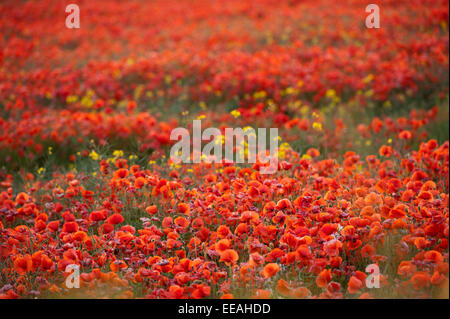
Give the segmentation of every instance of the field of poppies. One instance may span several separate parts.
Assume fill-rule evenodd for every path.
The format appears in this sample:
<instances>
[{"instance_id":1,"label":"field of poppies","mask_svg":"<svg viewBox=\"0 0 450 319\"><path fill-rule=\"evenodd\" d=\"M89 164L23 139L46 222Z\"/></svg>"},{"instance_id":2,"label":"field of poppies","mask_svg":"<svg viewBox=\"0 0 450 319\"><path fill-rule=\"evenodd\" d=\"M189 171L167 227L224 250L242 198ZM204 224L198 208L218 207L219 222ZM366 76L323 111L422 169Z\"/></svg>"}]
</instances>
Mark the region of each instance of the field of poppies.
<instances>
[{"instance_id":1,"label":"field of poppies","mask_svg":"<svg viewBox=\"0 0 450 319\"><path fill-rule=\"evenodd\" d=\"M80 7L80 29L65 27L67 1L38 0L30 1L4 0L0 5L0 298L449 298L449 0L379 0L381 28L366 28L365 1L293 0L182 0L72 1ZM191 129L195 119L200 119L203 127L279 128L278 172L261 175L260 164L219 163L177 164L170 159L171 131L179 126ZM369 265L379 269L379 288L368 285ZM79 268L79 288L67 286L71 266Z\"/></svg>"}]
</instances>

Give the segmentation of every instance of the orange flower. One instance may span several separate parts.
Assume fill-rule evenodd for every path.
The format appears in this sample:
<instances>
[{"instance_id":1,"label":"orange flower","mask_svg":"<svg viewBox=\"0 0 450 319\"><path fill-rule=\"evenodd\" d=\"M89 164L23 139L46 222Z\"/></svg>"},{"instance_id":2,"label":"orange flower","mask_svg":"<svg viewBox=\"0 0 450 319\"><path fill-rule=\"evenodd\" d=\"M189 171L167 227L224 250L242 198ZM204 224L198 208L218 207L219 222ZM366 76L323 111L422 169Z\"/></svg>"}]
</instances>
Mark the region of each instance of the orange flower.
<instances>
[{"instance_id":1,"label":"orange flower","mask_svg":"<svg viewBox=\"0 0 450 319\"><path fill-rule=\"evenodd\" d=\"M361 251L361 255L364 257L370 257L374 255L375 255L376 251L375 247L369 244L368 244L363 247L362 247Z\"/></svg>"},{"instance_id":2,"label":"orange flower","mask_svg":"<svg viewBox=\"0 0 450 319\"><path fill-rule=\"evenodd\" d=\"M278 292L282 295L286 297L290 297L291 295L291 288L288 283L284 280L283 279L279 279L279 280L276 287Z\"/></svg>"},{"instance_id":3,"label":"orange flower","mask_svg":"<svg viewBox=\"0 0 450 319\"><path fill-rule=\"evenodd\" d=\"M405 130L401 132L400 132L398 136L399 136L400 139L402 139L406 140L411 139L412 135L413 134L409 131Z\"/></svg>"},{"instance_id":4,"label":"orange flower","mask_svg":"<svg viewBox=\"0 0 450 319\"><path fill-rule=\"evenodd\" d=\"M113 231L114 230L114 226L113 225L109 223L106 223L104 224L100 227L99 232L103 234L107 234Z\"/></svg>"},{"instance_id":5,"label":"orange flower","mask_svg":"<svg viewBox=\"0 0 450 319\"><path fill-rule=\"evenodd\" d=\"M409 276L416 272L416 266L409 261L401 261L400 266L399 264L397 273L400 275L405 276Z\"/></svg>"},{"instance_id":6,"label":"orange flower","mask_svg":"<svg viewBox=\"0 0 450 319\"><path fill-rule=\"evenodd\" d=\"M217 234L219 238L224 238L228 236L231 233L229 227L224 225L220 225L217 229Z\"/></svg>"},{"instance_id":7,"label":"orange flower","mask_svg":"<svg viewBox=\"0 0 450 319\"><path fill-rule=\"evenodd\" d=\"M310 290L308 288L304 287L299 287L292 290L291 295L294 298L299 299L303 299L309 297L311 294Z\"/></svg>"},{"instance_id":8,"label":"orange flower","mask_svg":"<svg viewBox=\"0 0 450 319\"><path fill-rule=\"evenodd\" d=\"M146 207L146 209L145 209L147 213L151 215L155 215L158 211L158 209L156 205L153 205Z\"/></svg>"},{"instance_id":9,"label":"orange flower","mask_svg":"<svg viewBox=\"0 0 450 319\"><path fill-rule=\"evenodd\" d=\"M129 174L129 173L128 169L124 168L121 168L117 170L114 173L114 178L117 179L122 179L128 176Z\"/></svg>"},{"instance_id":10,"label":"orange flower","mask_svg":"<svg viewBox=\"0 0 450 319\"><path fill-rule=\"evenodd\" d=\"M249 263L250 267L251 267L255 268L264 263L264 256L261 255L257 252L250 254Z\"/></svg>"},{"instance_id":11,"label":"orange flower","mask_svg":"<svg viewBox=\"0 0 450 319\"><path fill-rule=\"evenodd\" d=\"M105 220L107 217L107 211L105 210L96 210L98 211L93 211L89 216L89 220L94 221L92 222L97 222L103 220Z\"/></svg>"},{"instance_id":12,"label":"orange flower","mask_svg":"<svg viewBox=\"0 0 450 319\"><path fill-rule=\"evenodd\" d=\"M352 276L349 281L347 291L352 294L354 294L358 292L364 285L363 285L362 281L355 276Z\"/></svg>"},{"instance_id":13,"label":"orange flower","mask_svg":"<svg viewBox=\"0 0 450 319\"><path fill-rule=\"evenodd\" d=\"M180 212L180 213L188 215L190 214L190 209L189 205L188 205L185 203L179 203L178 205L178 209Z\"/></svg>"},{"instance_id":14,"label":"orange flower","mask_svg":"<svg viewBox=\"0 0 450 319\"><path fill-rule=\"evenodd\" d=\"M406 205L400 204L398 205L397 205L392 209L390 210L389 215L390 218L403 218L405 215L406 217L406 209L407 209Z\"/></svg>"},{"instance_id":15,"label":"orange flower","mask_svg":"<svg viewBox=\"0 0 450 319\"><path fill-rule=\"evenodd\" d=\"M251 186L247 192L249 196L252 201L258 201L262 198L260 198L260 193L258 189L253 186Z\"/></svg>"},{"instance_id":16,"label":"orange flower","mask_svg":"<svg viewBox=\"0 0 450 319\"><path fill-rule=\"evenodd\" d=\"M78 225L76 222L66 222L63 226L62 232L72 233L78 231L79 226Z\"/></svg>"},{"instance_id":17,"label":"orange flower","mask_svg":"<svg viewBox=\"0 0 450 319\"><path fill-rule=\"evenodd\" d=\"M147 182L145 178L143 177L139 177L135 179L134 186L139 189L145 186Z\"/></svg>"},{"instance_id":18,"label":"orange flower","mask_svg":"<svg viewBox=\"0 0 450 319\"><path fill-rule=\"evenodd\" d=\"M331 279L331 270L329 269L323 269L319 274L316 279L316 282L317 286L322 288L326 287L328 283Z\"/></svg>"},{"instance_id":19,"label":"orange flower","mask_svg":"<svg viewBox=\"0 0 450 319\"><path fill-rule=\"evenodd\" d=\"M371 127L374 133L376 133L380 132L384 125L382 121L377 117L374 117L371 124Z\"/></svg>"},{"instance_id":20,"label":"orange flower","mask_svg":"<svg viewBox=\"0 0 450 319\"><path fill-rule=\"evenodd\" d=\"M215 248L218 253L220 254L231 247L231 241L227 239L221 239L215 244Z\"/></svg>"},{"instance_id":21,"label":"orange flower","mask_svg":"<svg viewBox=\"0 0 450 319\"><path fill-rule=\"evenodd\" d=\"M77 232L73 234L73 240L80 242L85 242L88 238L88 236L86 232L82 231L77 231Z\"/></svg>"},{"instance_id":22,"label":"orange flower","mask_svg":"<svg viewBox=\"0 0 450 319\"><path fill-rule=\"evenodd\" d=\"M59 226L60 222L58 221L52 221L47 224L47 227L50 231L55 232L59 229Z\"/></svg>"},{"instance_id":23,"label":"orange flower","mask_svg":"<svg viewBox=\"0 0 450 319\"><path fill-rule=\"evenodd\" d=\"M220 255L220 261L225 263L227 265L235 264L238 261L239 257L239 256L235 250L231 249L225 249Z\"/></svg>"},{"instance_id":24,"label":"orange flower","mask_svg":"<svg viewBox=\"0 0 450 319\"><path fill-rule=\"evenodd\" d=\"M423 249L427 247L429 243L424 237L416 237L413 242L415 246L419 249Z\"/></svg>"},{"instance_id":25,"label":"orange flower","mask_svg":"<svg viewBox=\"0 0 450 319\"><path fill-rule=\"evenodd\" d=\"M444 276L446 275L441 274L437 271L435 271L430 279L430 283L433 285L439 286L440 285L446 281L448 279Z\"/></svg>"},{"instance_id":26,"label":"orange flower","mask_svg":"<svg viewBox=\"0 0 450 319\"><path fill-rule=\"evenodd\" d=\"M417 197L418 198L426 201L430 201L433 200L433 194L431 192L427 191L421 191Z\"/></svg>"},{"instance_id":27,"label":"orange flower","mask_svg":"<svg viewBox=\"0 0 450 319\"><path fill-rule=\"evenodd\" d=\"M29 254L25 254L27 255L17 257L14 261L14 269L18 274L22 275L31 271L32 267L32 259L30 255Z\"/></svg>"},{"instance_id":28,"label":"orange flower","mask_svg":"<svg viewBox=\"0 0 450 319\"><path fill-rule=\"evenodd\" d=\"M279 272L280 268L278 264L274 263L268 263L264 268L262 272L262 275L266 278L270 278L274 276L275 274Z\"/></svg>"},{"instance_id":29,"label":"orange flower","mask_svg":"<svg viewBox=\"0 0 450 319\"><path fill-rule=\"evenodd\" d=\"M413 286L414 289L417 290L421 289L430 285L430 276L428 273L424 272L417 272L417 273L413 275L410 281Z\"/></svg>"},{"instance_id":30,"label":"orange flower","mask_svg":"<svg viewBox=\"0 0 450 319\"><path fill-rule=\"evenodd\" d=\"M429 262L438 263L445 261L441 253L437 251L433 250L431 250L424 253L424 260Z\"/></svg>"},{"instance_id":31,"label":"orange flower","mask_svg":"<svg viewBox=\"0 0 450 319\"><path fill-rule=\"evenodd\" d=\"M391 147L389 146L384 145L380 147L379 154L380 156L389 157L393 154L393 151Z\"/></svg>"},{"instance_id":32,"label":"orange flower","mask_svg":"<svg viewBox=\"0 0 450 319\"><path fill-rule=\"evenodd\" d=\"M175 225L179 226L181 228L186 228L188 227L190 222L185 218L183 217L177 217L174 221Z\"/></svg>"},{"instance_id":33,"label":"orange flower","mask_svg":"<svg viewBox=\"0 0 450 319\"><path fill-rule=\"evenodd\" d=\"M122 223L124 221L124 217L120 214L118 213L114 213L107 220L109 224L114 225Z\"/></svg>"},{"instance_id":34,"label":"orange flower","mask_svg":"<svg viewBox=\"0 0 450 319\"><path fill-rule=\"evenodd\" d=\"M112 272L116 272L120 270L121 269L127 268L127 266L125 262L121 260L117 260L110 263L110 268Z\"/></svg>"},{"instance_id":35,"label":"orange flower","mask_svg":"<svg viewBox=\"0 0 450 319\"><path fill-rule=\"evenodd\" d=\"M48 270L52 268L54 263L53 262L47 255L43 254L41 257L41 266L43 270Z\"/></svg>"},{"instance_id":36,"label":"orange flower","mask_svg":"<svg viewBox=\"0 0 450 319\"><path fill-rule=\"evenodd\" d=\"M318 149L314 148L311 148L307 150L307 155L309 155L309 156L314 158L315 157L321 156L320 155L320 151Z\"/></svg>"}]
</instances>

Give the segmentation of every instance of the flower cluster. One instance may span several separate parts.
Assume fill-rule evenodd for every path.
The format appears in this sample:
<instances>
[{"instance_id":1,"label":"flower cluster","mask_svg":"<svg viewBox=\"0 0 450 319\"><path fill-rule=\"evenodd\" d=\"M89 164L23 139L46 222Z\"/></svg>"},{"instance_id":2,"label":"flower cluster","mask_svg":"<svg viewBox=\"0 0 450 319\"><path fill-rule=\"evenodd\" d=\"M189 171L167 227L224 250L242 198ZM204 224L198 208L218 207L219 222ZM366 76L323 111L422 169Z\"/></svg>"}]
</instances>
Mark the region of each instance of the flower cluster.
<instances>
[{"instance_id":1,"label":"flower cluster","mask_svg":"<svg viewBox=\"0 0 450 319\"><path fill-rule=\"evenodd\" d=\"M11 181L2 182L1 203L2 210L1 239L2 273L13 286L2 294L11 296L56 293L72 293L61 283L66 265L76 264L81 267L81 289L88 295L106 285L111 296L123 297L144 296L150 298L188 298L245 296L250 293L255 297L276 294L288 297L320 297L333 298L345 296L366 297L376 296L382 292L366 289L364 267L375 262L382 269L394 269L388 274L380 274L384 293L388 290L395 296L430 297L448 284L448 193L449 143L438 145L435 140L430 140L406 158L399 157L390 146L382 146L378 155L362 158L354 152L347 152L342 164L330 159L318 160L311 150L311 159L300 159L298 153L289 150L276 176L260 175L256 167L238 168L230 164L197 164L189 174L184 167L170 172L167 178L162 178L163 168L156 166L151 170L129 165L127 159L117 158L113 165L102 159L97 177L77 177L71 173L55 175L49 182L30 180L24 193L12 193Z\"/></svg>"}]
</instances>

